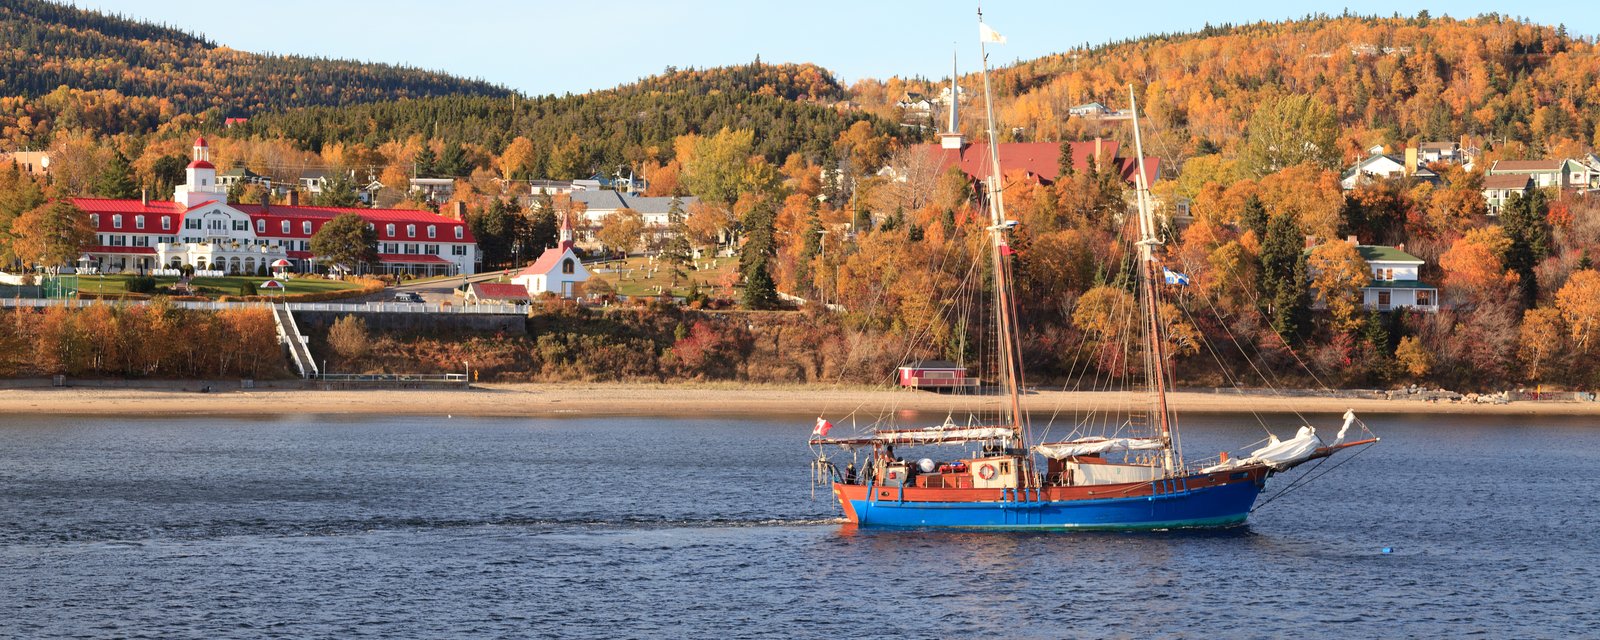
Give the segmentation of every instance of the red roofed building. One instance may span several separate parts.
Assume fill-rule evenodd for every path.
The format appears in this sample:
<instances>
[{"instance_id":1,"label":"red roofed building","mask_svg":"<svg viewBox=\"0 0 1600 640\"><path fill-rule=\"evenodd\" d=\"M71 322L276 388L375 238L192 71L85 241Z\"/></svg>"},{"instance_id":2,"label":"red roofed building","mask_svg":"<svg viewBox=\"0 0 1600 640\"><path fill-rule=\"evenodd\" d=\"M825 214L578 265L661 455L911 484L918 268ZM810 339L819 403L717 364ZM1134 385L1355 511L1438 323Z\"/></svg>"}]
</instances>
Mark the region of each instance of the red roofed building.
<instances>
[{"instance_id":1,"label":"red roofed building","mask_svg":"<svg viewBox=\"0 0 1600 640\"><path fill-rule=\"evenodd\" d=\"M528 290L520 284L494 283L474 283L469 286L465 296L466 301L470 303L496 303L525 304L531 301Z\"/></svg>"},{"instance_id":2,"label":"red roofed building","mask_svg":"<svg viewBox=\"0 0 1600 640\"><path fill-rule=\"evenodd\" d=\"M359 215L376 231L379 244L377 272L428 275L475 274L478 255L475 239L463 220L423 211L228 203L227 189L218 183L204 138L195 142L193 159L186 169L186 183L175 188L173 202L74 198L73 203L90 215L98 241L85 252L97 267L108 274L128 270L175 269L188 264L199 270L253 275L276 259L289 259L302 272L322 269L310 251L310 238L326 223L344 212Z\"/></svg>"},{"instance_id":3,"label":"red roofed building","mask_svg":"<svg viewBox=\"0 0 1600 640\"><path fill-rule=\"evenodd\" d=\"M545 293L553 293L562 297L575 297L578 284L588 280L591 276L574 251L573 229L568 218L563 216L560 232L560 241L556 247L546 249L536 261L512 277L512 283L523 287L529 295L535 296Z\"/></svg>"}]
</instances>

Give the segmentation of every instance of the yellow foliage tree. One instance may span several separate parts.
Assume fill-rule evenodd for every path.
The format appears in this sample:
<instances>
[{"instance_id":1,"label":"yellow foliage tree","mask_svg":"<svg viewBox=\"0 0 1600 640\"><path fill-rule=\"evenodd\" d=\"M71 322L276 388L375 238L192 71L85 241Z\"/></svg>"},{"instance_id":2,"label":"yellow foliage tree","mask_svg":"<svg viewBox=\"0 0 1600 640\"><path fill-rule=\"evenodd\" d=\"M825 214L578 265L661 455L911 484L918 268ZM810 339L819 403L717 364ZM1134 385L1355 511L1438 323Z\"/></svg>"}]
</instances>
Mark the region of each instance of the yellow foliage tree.
<instances>
[{"instance_id":1,"label":"yellow foliage tree","mask_svg":"<svg viewBox=\"0 0 1600 640\"><path fill-rule=\"evenodd\" d=\"M1566 284L1556 293L1556 304L1579 352L1588 353L1593 344L1597 332L1600 332L1600 274L1593 270L1581 270L1572 274Z\"/></svg>"},{"instance_id":2,"label":"yellow foliage tree","mask_svg":"<svg viewBox=\"0 0 1600 640\"><path fill-rule=\"evenodd\" d=\"M1340 331L1353 331L1366 320L1361 313L1363 290L1371 281L1370 266L1360 255L1356 247L1346 242L1325 242L1314 248L1307 260L1307 265L1312 273L1312 286L1332 316L1335 328Z\"/></svg>"},{"instance_id":3,"label":"yellow foliage tree","mask_svg":"<svg viewBox=\"0 0 1600 640\"><path fill-rule=\"evenodd\" d=\"M1519 337L1519 356L1527 370L1529 380L1540 380L1553 357L1561 351L1564 342L1562 312L1557 308L1541 307L1527 310L1524 315Z\"/></svg>"}]
</instances>

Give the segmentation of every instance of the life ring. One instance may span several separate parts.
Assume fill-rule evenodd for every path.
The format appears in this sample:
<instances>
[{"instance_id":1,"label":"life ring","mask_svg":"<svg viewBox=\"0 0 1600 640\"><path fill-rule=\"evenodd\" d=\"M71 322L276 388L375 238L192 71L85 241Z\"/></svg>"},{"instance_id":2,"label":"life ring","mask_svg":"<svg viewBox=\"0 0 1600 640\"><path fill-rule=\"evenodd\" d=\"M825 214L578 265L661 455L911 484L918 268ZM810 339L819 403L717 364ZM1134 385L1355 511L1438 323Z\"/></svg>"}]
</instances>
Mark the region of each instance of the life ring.
<instances>
[{"instance_id":1,"label":"life ring","mask_svg":"<svg viewBox=\"0 0 1600 640\"><path fill-rule=\"evenodd\" d=\"M978 474L981 479L990 480L994 478L996 474L996 468L991 464L985 463L979 467Z\"/></svg>"}]
</instances>

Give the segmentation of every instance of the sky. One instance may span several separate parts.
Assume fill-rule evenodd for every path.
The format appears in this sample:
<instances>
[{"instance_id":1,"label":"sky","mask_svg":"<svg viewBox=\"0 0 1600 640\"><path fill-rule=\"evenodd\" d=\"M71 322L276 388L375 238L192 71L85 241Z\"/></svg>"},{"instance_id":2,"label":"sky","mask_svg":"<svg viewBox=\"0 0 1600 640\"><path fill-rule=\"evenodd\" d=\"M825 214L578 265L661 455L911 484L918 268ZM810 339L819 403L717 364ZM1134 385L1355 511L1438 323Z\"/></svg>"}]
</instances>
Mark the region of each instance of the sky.
<instances>
[{"instance_id":1,"label":"sky","mask_svg":"<svg viewBox=\"0 0 1600 640\"><path fill-rule=\"evenodd\" d=\"M261 53L297 54L403 64L484 80L532 95L578 93L609 88L662 72L667 66L700 68L745 63L760 57L764 62L811 62L830 69L842 82L893 76L947 77L954 50L965 73L976 68L977 48L975 3L944 0L905 2L818 0L779 3L762 0L555 2L496 2L485 0L352 0L274 0L263 3L231 3L212 0L74 0L75 5L179 27L235 49ZM1056 53L1084 43L1096 44L1154 33L1192 31L1207 25L1298 18L1310 13L1413 14L1426 8L1433 16L1469 17L1493 11L1566 27L1572 35L1600 34L1600 11L1574 9L1571 3L1371 1L1285 2L1278 0L1236 0L1226 3L1150 0L1141 3L992 0L984 5L986 22L1010 40L990 53L994 65Z\"/></svg>"}]
</instances>

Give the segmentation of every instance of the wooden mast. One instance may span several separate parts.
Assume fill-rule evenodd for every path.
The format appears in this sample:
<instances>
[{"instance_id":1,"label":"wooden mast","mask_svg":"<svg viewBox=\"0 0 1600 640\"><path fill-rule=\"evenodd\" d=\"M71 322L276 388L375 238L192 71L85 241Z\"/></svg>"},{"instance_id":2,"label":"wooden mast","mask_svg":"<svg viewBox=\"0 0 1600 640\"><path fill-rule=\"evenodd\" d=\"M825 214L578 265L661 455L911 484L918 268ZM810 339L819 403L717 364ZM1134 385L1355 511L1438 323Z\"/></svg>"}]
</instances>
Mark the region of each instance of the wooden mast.
<instances>
[{"instance_id":1,"label":"wooden mast","mask_svg":"<svg viewBox=\"0 0 1600 640\"><path fill-rule=\"evenodd\" d=\"M1137 167L1135 179L1140 233L1140 275L1142 282L1146 340L1146 369L1148 382L1154 399L1154 409L1158 416L1161 439L1163 443L1163 468L1170 476L1181 464L1181 454L1175 456L1176 444L1173 426L1167 400L1167 360L1161 337L1161 325L1157 295L1158 261L1154 249L1163 243L1156 237L1156 225L1149 203L1148 187L1138 119L1138 109L1133 87L1130 83L1129 90Z\"/></svg>"},{"instance_id":2,"label":"wooden mast","mask_svg":"<svg viewBox=\"0 0 1600 640\"><path fill-rule=\"evenodd\" d=\"M987 56L985 42L980 38L981 73L984 86L988 141L991 165L986 184L990 214L990 232L994 278L996 319L999 334L1003 382L1006 388L1009 421L1018 442L1025 446L1025 416L1020 407L1021 370L1019 365L1020 353L1013 294L1010 279L1007 234L1010 228L1004 210L1001 167L999 160L990 82L987 70ZM978 18L982 25L982 13L979 7Z\"/></svg>"}]
</instances>

